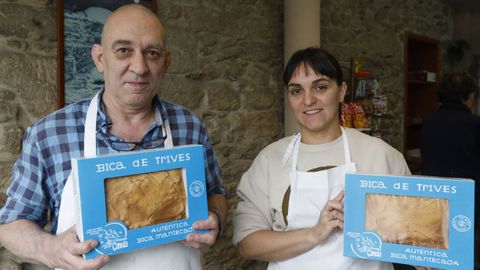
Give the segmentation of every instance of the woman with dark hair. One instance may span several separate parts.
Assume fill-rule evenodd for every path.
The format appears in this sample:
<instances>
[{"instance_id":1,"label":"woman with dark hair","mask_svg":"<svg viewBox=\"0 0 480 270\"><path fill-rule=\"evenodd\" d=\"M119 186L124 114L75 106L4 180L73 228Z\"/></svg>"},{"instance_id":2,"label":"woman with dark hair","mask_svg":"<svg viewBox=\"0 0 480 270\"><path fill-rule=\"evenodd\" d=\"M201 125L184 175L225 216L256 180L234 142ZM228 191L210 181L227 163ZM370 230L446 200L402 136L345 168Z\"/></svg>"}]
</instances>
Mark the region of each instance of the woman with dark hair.
<instances>
[{"instance_id":1,"label":"woman with dark hair","mask_svg":"<svg viewBox=\"0 0 480 270\"><path fill-rule=\"evenodd\" d=\"M441 104L437 111L426 117L423 125L421 137L422 174L434 176L469 178L474 179L476 184L475 191L476 201L475 212L475 243L479 243L479 233L480 183L480 116L472 114L478 89L473 79L465 73L451 73L444 76L440 83L437 95L438 99ZM480 269L480 264L476 262L480 259L479 252L479 248L475 246L475 269Z\"/></svg>"},{"instance_id":2,"label":"woman with dark hair","mask_svg":"<svg viewBox=\"0 0 480 270\"><path fill-rule=\"evenodd\" d=\"M341 127L339 123L339 107L344 98L347 87L338 61L327 51L317 48L308 48L296 52L290 59L286 67L283 79L286 86L288 103L300 128L300 132L293 136L287 137L271 144L261 151L247 172L243 175L237 190L239 201L234 216L234 228L233 243L239 246L240 252L244 257L269 262L269 269L315 269L388 270L393 269L392 264L373 261L355 259L343 256L343 194L345 173L352 172L405 175L410 173L403 156L395 149L379 139L364 134L353 129Z\"/></svg>"}]
</instances>

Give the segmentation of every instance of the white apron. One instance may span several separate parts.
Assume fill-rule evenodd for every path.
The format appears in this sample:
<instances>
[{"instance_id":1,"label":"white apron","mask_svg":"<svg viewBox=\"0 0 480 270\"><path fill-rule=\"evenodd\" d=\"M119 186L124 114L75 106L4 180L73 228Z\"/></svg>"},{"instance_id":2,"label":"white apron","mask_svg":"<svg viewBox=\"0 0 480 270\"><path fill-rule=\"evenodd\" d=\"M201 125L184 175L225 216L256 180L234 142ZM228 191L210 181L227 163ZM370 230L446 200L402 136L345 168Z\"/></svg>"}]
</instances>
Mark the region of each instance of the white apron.
<instances>
[{"instance_id":1,"label":"white apron","mask_svg":"<svg viewBox=\"0 0 480 270\"><path fill-rule=\"evenodd\" d=\"M201 264L200 253L197 249L189 248L178 242L142 249L134 252L126 253L112 256L110 261L101 269L106 270L111 269L120 270L128 270L171 269L180 270L201 269ZM65 231L75 224L75 207L73 187L73 177L71 173L67 180L62 194L59 212L58 224L56 233L57 235ZM96 156L96 129L97 111L99 99L97 93L90 103L87 113L85 126L84 149L84 157L92 157ZM168 121L164 122L167 138L164 144L166 149L173 147L172 135Z\"/></svg>"},{"instance_id":2,"label":"white apron","mask_svg":"<svg viewBox=\"0 0 480 270\"><path fill-rule=\"evenodd\" d=\"M299 133L292 139L283 158L284 162L291 156L292 161L291 166L290 178L291 190L290 194L287 219L288 223L287 230L292 230L312 227L317 224L322 209L327 202L335 197L344 189L345 177L345 173L356 173L356 164L351 161L348 140L344 129L342 127L342 134L346 164L326 170L315 172L309 172L297 171L297 164L301 134ZM293 269L305 269L342 270L346 269L353 270L388 270L394 268L389 264L384 264L377 262L362 260L357 260L343 256L343 232L339 231L332 234L325 242L302 254L284 261L275 262L269 263L268 270Z\"/></svg>"}]
</instances>

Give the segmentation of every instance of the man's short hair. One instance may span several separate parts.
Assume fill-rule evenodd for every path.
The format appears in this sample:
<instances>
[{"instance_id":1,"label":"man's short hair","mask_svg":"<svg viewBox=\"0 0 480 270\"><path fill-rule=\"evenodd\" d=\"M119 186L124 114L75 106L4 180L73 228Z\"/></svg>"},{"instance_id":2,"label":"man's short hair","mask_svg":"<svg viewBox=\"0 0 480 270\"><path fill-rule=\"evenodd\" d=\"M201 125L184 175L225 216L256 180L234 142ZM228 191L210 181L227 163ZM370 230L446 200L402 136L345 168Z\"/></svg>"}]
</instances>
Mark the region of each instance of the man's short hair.
<instances>
[{"instance_id":1,"label":"man's short hair","mask_svg":"<svg viewBox=\"0 0 480 270\"><path fill-rule=\"evenodd\" d=\"M477 87L472 77L465 73L462 72L446 73L441 80L437 93L437 97L439 102L443 103L456 102L462 102L467 100L470 94L477 91Z\"/></svg>"}]
</instances>

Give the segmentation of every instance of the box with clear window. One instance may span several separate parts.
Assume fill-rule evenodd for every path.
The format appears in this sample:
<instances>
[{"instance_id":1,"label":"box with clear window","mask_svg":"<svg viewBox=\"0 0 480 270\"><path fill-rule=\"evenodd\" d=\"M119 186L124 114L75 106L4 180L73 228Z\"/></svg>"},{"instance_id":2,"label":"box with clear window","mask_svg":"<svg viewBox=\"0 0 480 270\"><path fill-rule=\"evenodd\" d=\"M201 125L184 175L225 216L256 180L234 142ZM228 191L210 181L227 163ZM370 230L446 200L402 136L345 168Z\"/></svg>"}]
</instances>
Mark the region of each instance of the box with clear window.
<instances>
[{"instance_id":1,"label":"box with clear window","mask_svg":"<svg viewBox=\"0 0 480 270\"><path fill-rule=\"evenodd\" d=\"M192 226L195 221L208 219L203 146L199 145L190 145L163 149L157 149L86 158L72 159L72 170L74 177L74 191L76 203L77 233L80 241L95 239L99 242L97 248L83 256L87 259L93 258L101 254L113 255L185 239L190 232L205 232L192 230Z\"/></svg>"},{"instance_id":2,"label":"box with clear window","mask_svg":"<svg viewBox=\"0 0 480 270\"><path fill-rule=\"evenodd\" d=\"M344 255L357 258L390 262L443 269L473 269L474 253L474 181L470 179L459 179L417 176L393 176L362 174L346 174L345 188Z\"/></svg>"}]
</instances>

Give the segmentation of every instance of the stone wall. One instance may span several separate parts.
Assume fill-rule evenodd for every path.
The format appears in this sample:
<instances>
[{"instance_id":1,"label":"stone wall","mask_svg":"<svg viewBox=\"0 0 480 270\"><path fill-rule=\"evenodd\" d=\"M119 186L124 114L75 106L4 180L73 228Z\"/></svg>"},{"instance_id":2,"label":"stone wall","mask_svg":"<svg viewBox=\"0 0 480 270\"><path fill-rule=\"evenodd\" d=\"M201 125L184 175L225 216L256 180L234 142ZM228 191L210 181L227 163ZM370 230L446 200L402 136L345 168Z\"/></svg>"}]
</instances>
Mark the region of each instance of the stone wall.
<instances>
[{"instance_id":1,"label":"stone wall","mask_svg":"<svg viewBox=\"0 0 480 270\"><path fill-rule=\"evenodd\" d=\"M32 122L55 109L56 65L56 52L55 11L48 1L26 1L0 1L0 129L0 200L2 205L5 198L4 192L10 180L12 166L21 150L21 142L24 130ZM21 263L2 248L0 252L0 269L29 269L30 265L26 263ZM42 267L34 267L34 269L46 269Z\"/></svg>"},{"instance_id":2,"label":"stone wall","mask_svg":"<svg viewBox=\"0 0 480 270\"><path fill-rule=\"evenodd\" d=\"M230 1L212 0L157 0L159 14L166 26L168 33L168 47L173 51L173 64L162 86L161 93L163 98L185 105L195 111L207 124L215 150L221 165L225 185L229 194L230 212L225 233L216 246L204 251L205 269L264 269L264 264L242 260L231 242L231 213L236 203L235 188L243 172L247 169L258 152L267 144L283 136L283 87L280 81L282 69L282 40L283 26L282 1L268 0L234 0ZM403 32L408 31L428 36L444 41L451 37L452 27L452 14L450 8L433 0L323 0L321 12L321 46L329 50L347 65L351 56L365 56L372 59L389 100L391 116L385 119L384 126L388 132L387 141L399 149L402 143L403 93ZM21 138L26 127L44 115L56 109L56 54L55 11L52 0L0 0L0 120L0 195L4 191L10 180L11 168L21 149ZM0 250L0 269L44 269L23 263L4 250Z\"/></svg>"},{"instance_id":3,"label":"stone wall","mask_svg":"<svg viewBox=\"0 0 480 270\"><path fill-rule=\"evenodd\" d=\"M215 247L205 250L205 269L256 269L263 264L242 261L237 250L231 243L231 213L236 203L235 189L243 172L247 169L258 152L267 144L281 137L283 133L283 87L280 80L282 70L283 40L283 11L282 1L268 0L234 0L230 1L210 0L201 1L191 0L157 0L159 14L166 26L168 33L167 45L173 53L173 64L162 86L161 97L182 104L192 109L206 122L214 148L220 163L231 209L224 235ZM55 9L52 0L0 0L0 113L0 205L4 200L4 192L10 180L12 166L21 149L21 138L26 127L44 115L56 109L56 36ZM45 269L22 262L3 249L0 249L0 269Z\"/></svg>"},{"instance_id":4,"label":"stone wall","mask_svg":"<svg viewBox=\"0 0 480 270\"><path fill-rule=\"evenodd\" d=\"M406 31L430 37L439 40L443 43L448 41L452 38L453 26L453 12L450 7L435 0L323 0L321 6L321 46L336 56L343 65L349 67L351 57L365 57L369 59L373 67L373 71L379 78L384 91L388 98L388 115L382 119L382 128L386 135L384 140L401 151L403 147L403 71L404 54L403 45L403 35Z\"/></svg>"},{"instance_id":5,"label":"stone wall","mask_svg":"<svg viewBox=\"0 0 480 270\"><path fill-rule=\"evenodd\" d=\"M283 135L283 86L281 82L283 46L283 10L282 1L268 0L201 1L191 0L177 1L159 1L159 14L165 23L168 34L167 46L173 51L173 64L162 86L161 96L169 100L183 104L192 109L206 122L212 141L214 149L220 162L225 186L229 195L230 214L224 236L214 247L204 252L205 269L254 269L259 264L241 260L237 250L231 243L232 232L231 221L232 213L237 202L235 190L241 176L249 167L253 159L262 148Z\"/></svg>"}]
</instances>

